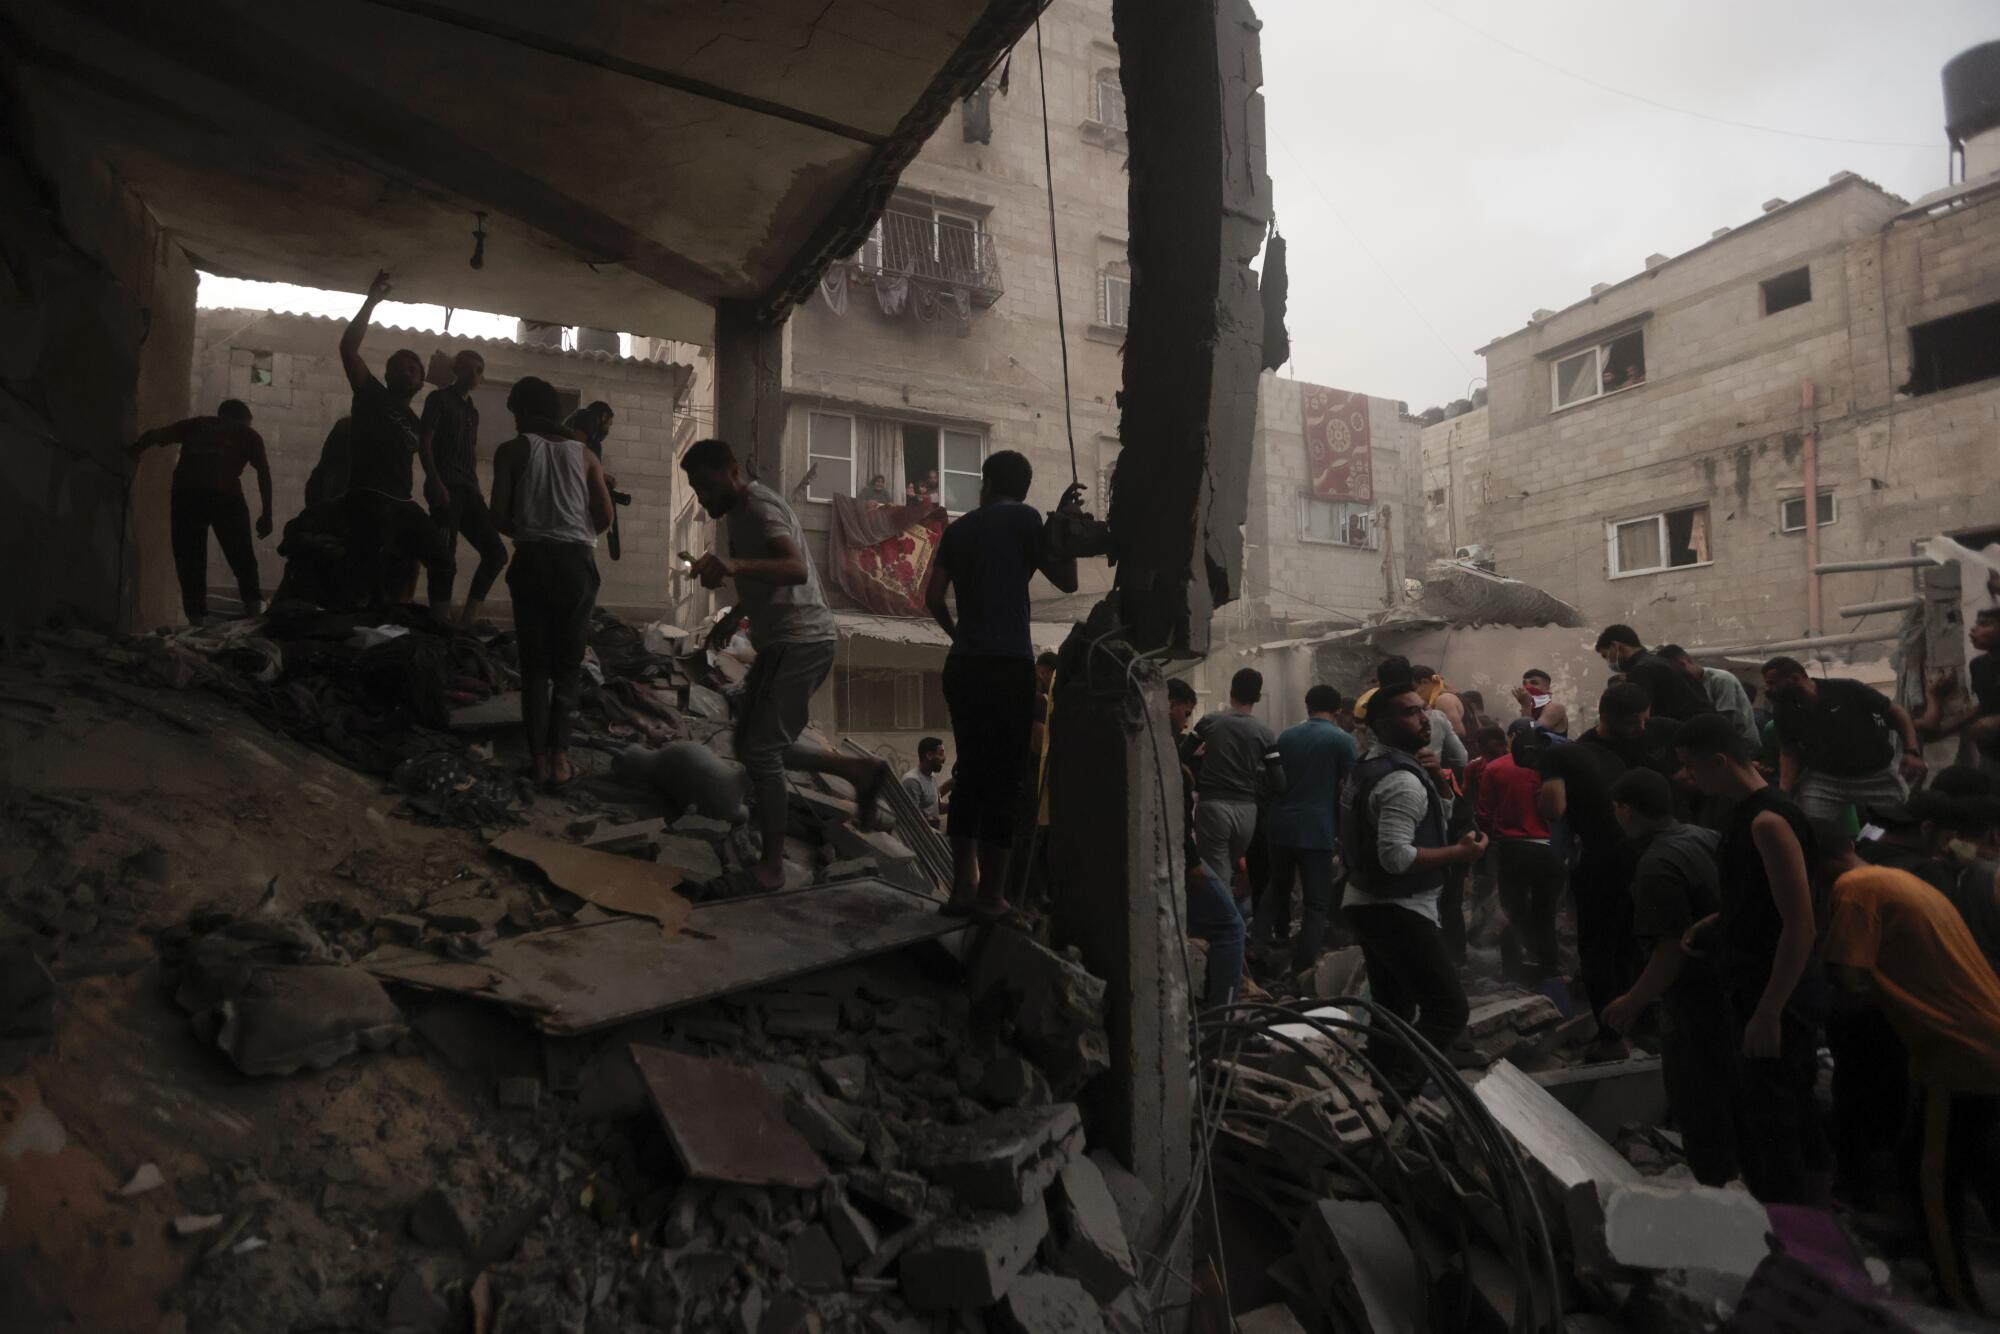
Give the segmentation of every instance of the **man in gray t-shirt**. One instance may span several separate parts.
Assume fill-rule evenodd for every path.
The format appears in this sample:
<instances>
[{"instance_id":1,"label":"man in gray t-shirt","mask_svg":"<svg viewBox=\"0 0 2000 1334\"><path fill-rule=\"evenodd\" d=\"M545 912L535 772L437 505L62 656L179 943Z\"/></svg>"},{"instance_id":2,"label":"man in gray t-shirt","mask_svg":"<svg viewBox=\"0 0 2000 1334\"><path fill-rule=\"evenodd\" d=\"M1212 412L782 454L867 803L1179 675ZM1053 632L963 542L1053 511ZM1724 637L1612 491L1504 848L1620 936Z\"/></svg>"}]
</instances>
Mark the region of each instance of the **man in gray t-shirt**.
<instances>
[{"instance_id":1,"label":"man in gray t-shirt","mask_svg":"<svg viewBox=\"0 0 2000 1334\"><path fill-rule=\"evenodd\" d=\"M717 620L708 638L708 648L717 650L746 616L756 656L737 707L735 749L750 778L752 802L762 838L762 859L753 872L762 888L777 889L785 884L784 844L788 813L785 768L833 774L852 784L857 792L857 824L867 828L885 783L894 781L892 769L877 759L840 755L797 743L809 719L811 698L830 673L835 658L836 630L796 516L780 496L759 482L746 480L729 444L710 438L691 445L679 463L707 513L723 522L728 554L711 551L692 563L691 574L710 590L733 580L738 603Z\"/></svg>"},{"instance_id":2,"label":"man in gray t-shirt","mask_svg":"<svg viewBox=\"0 0 2000 1334\"><path fill-rule=\"evenodd\" d=\"M1195 830L1200 859L1226 885L1232 885L1236 866L1247 851L1256 828L1259 804L1282 789L1275 735L1251 711L1261 697L1262 677L1255 669L1238 670L1230 685L1230 708L1206 716L1193 727L1200 765L1196 789Z\"/></svg>"}]
</instances>

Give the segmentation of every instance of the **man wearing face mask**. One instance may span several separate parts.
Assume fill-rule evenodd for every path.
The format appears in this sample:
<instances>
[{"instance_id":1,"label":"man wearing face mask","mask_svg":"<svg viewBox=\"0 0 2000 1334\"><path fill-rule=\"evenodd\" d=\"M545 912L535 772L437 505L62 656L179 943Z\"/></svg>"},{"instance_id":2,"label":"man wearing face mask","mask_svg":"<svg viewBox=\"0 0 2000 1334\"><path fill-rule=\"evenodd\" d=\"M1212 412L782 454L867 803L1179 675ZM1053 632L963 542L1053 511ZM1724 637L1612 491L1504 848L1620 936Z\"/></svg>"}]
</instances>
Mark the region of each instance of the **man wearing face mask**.
<instances>
[{"instance_id":1,"label":"man wearing face mask","mask_svg":"<svg viewBox=\"0 0 2000 1334\"><path fill-rule=\"evenodd\" d=\"M1814 679L1796 658L1776 657L1764 664L1762 672L1770 699L1780 746L1780 785L1810 818L1838 820L1844 807L1894 806L1906 800L1911 782L1920 782L1927 770L1911 716L1878 691L1858 681L1844 678Z\"/></svg>"},{"instance_id":2,"label":"man wearing face mask","mask_svg":"<svg viewBox=\"0 0 2000 1334\"><path fill-rule=\"evenodd\" d=\"M1556 736L1567 736L1568 731L1566 706L1554 700L1552 694L1552 678L1546 670L1536 668L1523 673L1522 682L1512 693L1520 709L1520 716L1530 720Z\"/></svg>"}]
</instances>

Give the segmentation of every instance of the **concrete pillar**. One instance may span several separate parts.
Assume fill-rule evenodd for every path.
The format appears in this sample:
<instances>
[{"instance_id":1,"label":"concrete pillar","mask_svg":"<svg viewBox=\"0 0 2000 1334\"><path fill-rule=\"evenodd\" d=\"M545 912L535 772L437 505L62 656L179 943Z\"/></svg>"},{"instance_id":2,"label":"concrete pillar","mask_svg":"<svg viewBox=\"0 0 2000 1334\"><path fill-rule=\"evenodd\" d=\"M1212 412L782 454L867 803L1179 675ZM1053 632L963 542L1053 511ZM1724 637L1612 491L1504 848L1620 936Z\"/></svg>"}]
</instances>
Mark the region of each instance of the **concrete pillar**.
<instances>
[{"instance_id":1,"label":"concrete pillar","mask_svg":"<svg viewBox=\"0 0 2000 1334\"><path fill-rule=\"evenodd\" d=\"M775 484L782 472L781 450L784 424L782 385L783 324L758 324L751 303L725 300L717 305L715 366L717 436L733 445L749 476L764 475L768 484Z\"/></svg>"}]
</instances>

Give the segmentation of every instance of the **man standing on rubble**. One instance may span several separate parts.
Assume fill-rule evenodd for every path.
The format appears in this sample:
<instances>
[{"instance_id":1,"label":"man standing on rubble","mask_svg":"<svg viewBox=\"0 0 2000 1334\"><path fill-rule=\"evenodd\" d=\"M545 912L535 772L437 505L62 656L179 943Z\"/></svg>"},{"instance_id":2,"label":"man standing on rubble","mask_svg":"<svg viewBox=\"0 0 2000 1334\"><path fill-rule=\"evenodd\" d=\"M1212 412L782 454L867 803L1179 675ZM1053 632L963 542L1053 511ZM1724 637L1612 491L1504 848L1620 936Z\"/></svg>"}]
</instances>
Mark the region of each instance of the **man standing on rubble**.
<instances>
[{"instance_id":1,"label":"man standing on rubble","mask_svg":"<svg viewBox=\"0 0 2000 1334\"><path fill-rule=\"evenodd\" d=\"M1203 863L1225 885L1233 884L1236 868L1250 846L1257 825L1260 806L1282 786L1275 735L1252 712L1261 698L1262 676L1255 668L1237 670L1231 681L1229 707L1203 717L1192 729L1201 749L1195 815L1196 837Z\"/></svg>"},{"instance_id":2,"label":"man standing on rubble","mask_svg":"<svg viewBox=\"0 0 2000 1334\"><path fill-rule=\"evenodd\" d=\"M1824 1011L1824 991L1813 961L1816 929L1809 869L1814 865L1814 836L1800 808L1762 778L1730 720L1710 712L1689 721L1675 743L1688 777L1702 793L1730 801L1729 820L1716 847L1720 911L1696 923L1685 938L1690 949L1713 952L1740 1033L1739 1152L1744 1179L1754 1195L1767 1203L1819 1203L1830 1158L1815 1097L1818 1034Z\"/></svg>"},{"instance_id":3,"label":"man standing on rubble","mask_svg":"<svg viewBox=\"0 0 2000 1334\"><path fill-rule=\"evenodd\" d=\"M735 755L747 770L762 843L761 860L752 871L759 886L772 891L785 885L784 845L789 812L785 769L834 774L857 789L857 825L869 828L884 785L895 780L892 770L878 759L841 755L797 743L809 720L812 697L833 669L836 645L835 622L826 602L796 515L780 496L762 483L746 479L729 443L713 438L695 442L679 462L706 513L722 522L729 555L710 550L689 571L707 590L734 581L737 604L717 619L709 637L711 649L721 647L746 615L756 653L737 709Z\"/></svg>"},{"instance_id":4,"label":"man standing on rubble","mask_svg":"<svg viewBox=\"0 0 2000 1334\"><path fill-rule=\"evenodd\" d=\"M1712 710L1705 691L1690 680L1684 670L1644 648L1636 631L1630 625L1614 624L1604 629L1596 641L1595 650L1615 672L1621 673L1630 681L1645 688L1650 698L1652 713L1659 718L1681 721Z\"/></svg>"},{"instance_id":5,"label":"man standing on rubble","mask_svg":"<svg viewBox=\"0 0 2000 1334\"><path fill-rule=\"evenodd\" d=\"M1293 881L1302 883L1304 905L1299 936L1290 960L1293 973L1302 972L1316 963L1334 908L1334 853L1337 845L1335 817L1340 790L1358 758L1357 746L1335 721L1342 699L1336 688L1319 683L1305 693L1306 720L1282 732L1275 740L1286 788L1270 809L1270 873L1254 917L1253 931L1260 946L1272 945L1277 924L1287 918Z\"/></svg>"},{"instance_id":6,"label":"man standing on rubble","mask_svg":"<svg viewBox=\"0 0 2000 1334\"><path fill-rule=\"evenodd\" d=\"M956 786L947 825L955 869L946 914L998 918L1010 910L1005 895L1015 824L1021 812L1021 783L1030 758L1036 691L1036 654L1030 628L1029 584L1038 572L1064 593L1077 588L1076 560L1055 557L1044 542L1043 515L1025 501L1034 473L1027 457L1007 449L988 456L982 467L979 506L950 523L940 540L926 594L926 605L952 642L944 670L944 689L957 747ZM955 592L955 615L947 596Z\"/></svg>"},{"instance_id":7,"label":"man standing on rubble","mask_svg":"<svg viewBox=\"0 0 2000 1334\"><path fill-rule=\"evenodd\" d=\"M1537 798L1542 781L1537 762L1549 739L1529 718L1516 718L1507 731L1508 753L1488 761L1481 773L1477 798L1477 824L1494 841L1498 891L1507 922L1502 948L1503 970L1516 980L1537 984L1559 972L1557 913L1568 872L1563 857L1552 845L1553 833L1539 811Z\"/></svg>"},{"instance_id":8,"label":"man standing on rubble","mask_svg":"<svg viewBox=\"0 0 2000 1334\"><path fill-rule=\"evenodd\" d=\"M363 304L341 336L338 352L353 393L351 416L351 460L344 504L349 526L349 559L372 607L400 597L403 590L390 588L390 572L413 555L435 574L445 559L444 533L413 500L413 460L418 457L422 426L410 404L424 381L424 363L415 352L404 348L390 355L380 381L369 370L360 352L373 311L392 289L386 271L379 272L371 283ZM442 483L426 465L426 491Z\"/></svg>"},{"instance_id":9,"label":"man standing on rubble","mask_svg":"<svg viewBox=\"0 0 2000 1334\"><path fill-rule=\"evenodd\" d=\"M1466 995L1439 925L1439 902L1447 867L1477 862L1486 849L1486 836L1474 830L1453 842L1447 840L1448 800L1443 794L1443 766L1431 746L1433 725L1422 695L1407 678L1382 684L1370 701L1366 720L1375 740L1343 789L1340 806L1340 844L1351 875L1342 906L1362 948L1374 1001L1415 1028L1440 1051L1448 1050L1465 1028L1468 1012ZM1396 1068L1395 1046L1371 1043L1370 1054L1386 1072ZM1407 1080L1418 1072L1398 1070L1392 1077Z\"/></svg>"},{"instance_id":10,"label":"man standing on rubble","mask_svg":"<svg viewBox=\"0 0 2000 1334\"><path fill-rule=\"evenodd\" d=\"M1701 1184L1720 1188L1736 1175L1736 1075L1738 1038L1734 1018L1712 958L1691 956L1681 947L1684 936L1698 922L1720 911L1715 831L1678 822L1670 780L1649 768L1630 769L1611 786L1615 817L1635 846L1636 862L1632 885L1634 933L1651 944L1646 966L1630 988L1603 1008L1606 1020L1619 1031L1631 1032L1644 1009L1658 1001L1661 1007L1662 1072L1669 1108L1681 1133L1690 1169Z\"/></svg>"},{"instance_id":11,"label":"man standing on rubble","mask_svg":"<svg viewBox=\"0 0 2000 1334\"><path fill-rule=\"evenodd\" d=\"M425 489L432 519L445 531L443 558L429 570L429 605L440 614L448 614L454 591L459 537L473 545L480 559L471 579L460 620L471 625L493 585L507 565L507 550L480 489L477 468L479 413L471 395L484 378L483 356L468 348L458 353L453 362L453 383L430 392L423 409L418 449L427 479Z\"/></svg>"},{"instance_id":12,"label":"man standing on rubble","mask_svg":"<svg viewBox=\"0 0 2000 1334\"><path fill-rule=\"evenodd\" d=\"M1810 818L1839 819L1845 806L1893 806L1907 798L1910 783L1920 781L1927 770L1912 717L1881 693L1859 681L1842 678L1814 679L1797 659L1777 656L1764 664L1763 671L1780 745L1780 785Z\"/></svg>"},{"instance_id":13,"label":"man standing on rubble","mask_svg":"<svg viewBox=\"0 0 2000 1334\"><path fill-rule=\"evenodd\" d=\"M143 433L129 451L134 457L155 446L177 443L182 447L172 475L170 505L171 546L185 614L190 626L200 626L206 617L208 535L211 527L236 580L244 616L255 617L262 612L261 588L248 511L241 492L240 475L246 465L256 470L262 509L256 524L257 537L268 537L272 529L272 477L262 437L251 427L252 414L245 403L231 398L220 403L216 416L192 418Z\"/></svg>"}]
</instances>

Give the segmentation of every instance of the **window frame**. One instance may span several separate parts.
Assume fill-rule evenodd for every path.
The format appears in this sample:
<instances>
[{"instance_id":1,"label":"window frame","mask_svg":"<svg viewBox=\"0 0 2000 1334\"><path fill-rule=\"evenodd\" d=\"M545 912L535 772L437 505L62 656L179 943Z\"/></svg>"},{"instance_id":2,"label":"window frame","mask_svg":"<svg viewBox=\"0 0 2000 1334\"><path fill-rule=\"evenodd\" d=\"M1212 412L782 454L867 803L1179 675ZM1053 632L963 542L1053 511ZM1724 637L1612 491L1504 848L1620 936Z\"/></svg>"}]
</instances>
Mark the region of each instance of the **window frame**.
<instances>
[{"instance_id":1,"label":"window frame","mask_svg":"<svg viewBox=\"0 0 2000 1334\"><path fill-rule=\"evenodd\" d=\"M1813 300L1811 265L1798 266L1758 282L1760 318L1766 318L1811 304ZM1805 283L1805 295L1800 299L1773 309L1770 300L1773 285L1793 278L1803 274Z\"/></svg>"},{"instance_id":2,"label":"window frame","mask_svg":"<svg viewBox=\"0 0 2000 1334\"><path fill-rule=\"evenodd\" d=\"M948 514L964 514L969 510L954 510L945 504L945 497L949 494L951 477L971 478L976 498L983 473L983 466L989 452L987 433L980 431L941 425L937 426L940 492L938 503L944 506ZM948 467L947 437L954 434L971 438L977 447L978 467L972 471Z\"/></svg>"},{"instance_id":3,"label":"window frame","mask_svg":"<svg viewBox=\"0 0 2000 1334\"><path fill-rule=\"evenodd\" d=\"M1606 335L1599 335L1594 342L1565 355L1550 358L1551 414L1568 410L1615 395L1644 387L1652 381L1649 372L1636 383L1607 390L1602 385L1606 354L1611 346L1627 338L1637 336L1640 340L1640 358L1643 365L1646 350L1644 325L1638 325ZM1565 402L1560 401L1560 367L1587 355L1593 358L1590 381L1594 392Z\"/></svg>"},{"instance_id":4,"label":"window frame","mask_svg":"<svg viewBox=\"0 0 2000 1334\"><path fill-rule=\"evenodd\" d=\"M1094 73L1090 121L1093 124L1106 129L1124 132L1129 131L1129 117L1119 70L1115 67L1101 67ZM1107 113L1107 90L1115 97L1116 119Z\"/></svg>"},{"instance_id":5,"label":"window frame","mask_svg":"<svg viewBox=\"0 0 2000 1334\"><path fill-rule=\"evenodd\" d=\"M1805 514L1805 496L1802 487L1797 494L1780 496L1779 532L1783 535L1802 534L1806 531ZM1823 508L1828 512L1828 516L1820 519L1816 526L1823 529L1838 521L1840 509L1837 488L1821 487L1817 492L1818 499L1825 502ZM1787 509L1794 501L1801 505L1800 520L1796 526L1787 526L1785 515Z\"/></svg>"},{"instance_id":6,"label":"window frame","mask_svg":"<svg viewBox=\"0 0 2000 1334\"><path fill-rule=\"evenodd\" d=\"M1607 556L1607 577L1613 580L1710 567L1714 564L1713 551L1714 536L1712 507L1706 501L1695 504L1676 506L1648 514L1639 514L1605 521ZM1670 561L1671 552L1667 524L1670 515L1701 510L1709 511L1710 559L1676 565L1668 563L1627 570L1618 568L1618 533L1623 528L1651 520L1655 523L1662 562Z\"/></svg>"},{"instance_id":7,"label":"window frame","mask_svg":"<svg viewBox=\"0 0 2000 1334\"><path fill-rule=\"evenodd\" d=\"M845 458L849 468L850 489L846 494L852 499L858 470L857 445L857 420L854 414L813 408L808 410L805 435L806 471L812 475L817 459L835 459L842 456L816 450L814 441L813 422L815 418L823 417L845 421L847 428L847 450ZM831 504L835 493L817 494L818 479L816 475L806 483L806 500L810 503Z\"/></svg>"},{"instance_id":8,"label":"window frame","mask_svg":"<svg viewBox=\"0 0 2000 1334\"><path fill-rule=\"evenodd\" d=\"M1098 313L1100 326L1105 328L1129 330L1132 281L1129 276L1112 273L1107 270L1098 273ZM1111 297L1114 283L1123 287L1121 318L1113 320Z\"/></svg>"},{"instance_id":9,"label":"window frame","mask_svg":"<svg viewBox=\"0 0 2000 1334\"><path fill-rule=\"evenodd\" d=\"M1376 551L1380 549L1380 537L1373 504L1369 502L1328 500L1315 496L1308 488L1298 490L1297 524L1299 541L1309 544L1351 550ZM1324 537L1312 533L1310 517L1314 505L1333 507L1338 513L1337 531L1352 533L1351 525L1358 519L1362 521L1365 542L1357 543L1340 536Z\"/></svg>"}]
</instances>

